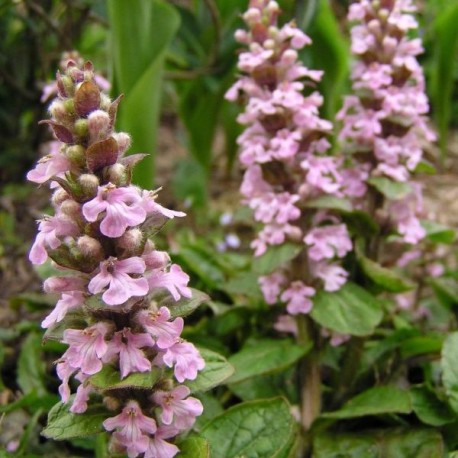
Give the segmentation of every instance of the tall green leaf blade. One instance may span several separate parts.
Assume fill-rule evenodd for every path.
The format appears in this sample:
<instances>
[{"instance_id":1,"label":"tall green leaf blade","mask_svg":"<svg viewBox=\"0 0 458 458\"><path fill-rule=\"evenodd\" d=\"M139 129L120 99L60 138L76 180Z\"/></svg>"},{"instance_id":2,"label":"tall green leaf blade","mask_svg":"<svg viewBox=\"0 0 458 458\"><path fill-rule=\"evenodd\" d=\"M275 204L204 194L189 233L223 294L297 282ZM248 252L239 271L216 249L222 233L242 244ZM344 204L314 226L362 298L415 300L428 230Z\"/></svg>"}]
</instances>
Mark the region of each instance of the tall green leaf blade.
<instances>
[{"instance_id":1,"label":"tall green leaf blade","mask_svg":"<svg viewBox=\"0 0 458 458\"><path fill-rule=\"evenodd\" d=\"M132 0L125 2L109 0L108 7L112 35L111 42L114 65L114 91L125 92L125 98L119 109L119 128L128 132L133 140L131 151L151 154L142 163L142 168L137 168L135 179L142 187L149 188L153 187L154 167L154 157L162 87L162 75L165 55L170 42L179 27L179 17L173 7L163 0L152 0L147 2L140 0Z\"/></svg>"},{"instance_id":2,"label":"tall green leaf blade","mask_svg":"<svg viewBox=\"0 0 458 458\"><path fill-rule=\"evenodd\" d=\"M38 395L43 396L47 394L44 380L45 368L41 350L41 337L38 333L32 332L26 338L22 345L21 351L19 355L17 379L20 387L25 394L29 393L34 389Z\"/></svg>"},{"instance_id":3,"label":"tall green leaf blade","mask_svg":"<svg viewBox=\"0 0 458 458\"><path fill-rule=\"evenodd\" d=\"M458 363L457 365L458 357L458 332L455 332L448 335L443 344L441 364L442 368L442 379L450 405L454 411L458 413Z\"/></svg>"}]
</instances>

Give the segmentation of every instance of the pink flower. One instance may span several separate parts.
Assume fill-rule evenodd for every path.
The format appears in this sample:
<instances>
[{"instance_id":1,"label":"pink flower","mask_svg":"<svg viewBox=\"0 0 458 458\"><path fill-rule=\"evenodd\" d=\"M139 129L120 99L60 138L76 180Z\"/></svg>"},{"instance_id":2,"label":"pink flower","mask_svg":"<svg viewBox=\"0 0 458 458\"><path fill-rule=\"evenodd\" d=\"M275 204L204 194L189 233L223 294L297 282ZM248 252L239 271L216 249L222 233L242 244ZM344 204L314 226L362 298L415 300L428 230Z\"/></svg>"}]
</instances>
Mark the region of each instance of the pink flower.
<instances>
[{"instance_id":1,"label":"pink flower","mask_svg":"<svg viewBox=\"0 0 458 458\"><path fill-rule=\"evenodd\" d=\"M339 225L330 225L318 227L311 230L304 238L304 242L310 246L308 253L311 260L317 261L334 258L335 256L344 257L348 252L352 250L352 244L346 227L343 223Z\"/></svg>"},{"instance_id":2,"label":"pink flower","mask_svg":"<svg viewBox=\"0 0 458 458\"><path fill-rule=\"evenodd\" d=\"M143 274L146 267L144 261L139 257L133 257L121 260L111 257L100 264L100 272L91 279L88 286L88 290L93 294L99 293L108 285L108 289L103 293L102 298L107 305L118 305L122 304L132 297L138 297L146 295L149 291L147 279L143 278L133 278L128 274Z\"/></svg>"},{"instance_id":3,"label":"pink flower","mask_svg":"<svg viewBox=\"0 0 458 458\"><path fill-rule=\"evenodd\" d=\"M183 217L187 215L184 212L171 210L164 207L159 204L155 201L158 191L152 191L142 190L142 196L141 205L148 215L155 214L160 214L172 220L175 217Z\"/></svg>"},{"instance_id":4,"label":"pink flower","mask_svg":"<svg viewBox=\"0 0 458 458\"><path fill-rule=\"evenodd\" d=\"M69 347L62 357L66 360L71 367L77 369L81 368L83 374L91 375L100 371L102 367L102 360L108 349L105 339L105 335L110 331L112 325L105 322L100 322L83 330L68 329L64 331L63 338L63 342L69 344Z\"/></svg>"},{"instance_id":5,"label":"pink flower","mask_svg":"<svg viewBox=\"0 0 458 458\"><path fill-rule=\"evenodd\" d=\"M132 372L146 372L151 370L151 363L146 357L144 353L141 349L143 347L154 347L154 342L151 336L145 333L132 333L130 328L124 328L122 331L116 332L109 343L109 347L105 358L109 361L114 354L119 354L119 364L121 371L121 378L125 377Z\"/></svg>"},{"instance_id":6,"label":"pink flower","mask_svg":"<svg viewBox=\"0 0 458 458\"><path fill-rule=\"evenodd\" d=\"M145 452L144 458L173 458L181 450L175 445L165 441L164 439L168 439L177 435L179 431L177 431L174 427L166 426L160 426L157 430L153 438L149 440L148 446Z\"/></svg>"},{"instance_id":7,"label":"pink flower","mask_svg":"<svg viewBox=\"0 0 458 458\"><path fill-rule=\"evenodd\" d=\"M179 338L175 344L164 351L159 352L154 361L155 365L160 365L164 364L169 367L174 367L174 374L176 379L181 383L186 379L193 380L197 377L197 373L205 367L205 362L194 345Z\"/></svg>"},{"instance_id":8,"label":"pink flower","mask_svg":"<svg viewBox=\"0 0 458 458\"><path fill-rule=\"evenodd\" d=\"M102 220L100 225L100 229L103 234L109 237L116 238L121 236L129 226L136 226L144 222L146 217L146 212L141 203L141 198L138 190L135 186L122 187L118 188L114 185L110 183L98 188L98 193L96 197L83 205L82 210L84 216L88 221L92 222L96 221L100 213L105 212L105 215Z\"/></svg>"},{"instance_id":9,"label":"pink flower","mask_svg":"<svg viewBox=\"0 0 458 458\"><path fill-rule=\"evenodd\" d=\"M52 142L52 147L51 153L39 160L35 168L28 172L27 177L28 180L40 184L44 183L54 177L69 171L71 166L69 159L65 155L60 152L59 146L59 142Z\"/></svg>"},{"instance_id":10,"label":"pink flower","mask_svg":"<svg viewBox=\"0 0 458 458\"><path fill-rule=\"evenodd\" d=\"M341 187L341 181L342 179L337 169L339 164L337 159L333 157L311 157L301 162L301 167L307 172L306 177L307 183L318 190L324 193L338 195Z\"/></svg>"},{"instance_id":11,"label":"pink flower","mask_svg":"<svg viewBox=\"0 0 458 458\"><path fill-rule=\"evenodd\" d=\"M179 430L186 430L191 428L195 421L195 417L201 415L203 411L202 403L198 399L191 397L187 398L190 393L190 389L182 384L171 391L156 391L153 395L153 400L163 409L160 418L165 425L171 425L173 421L173 426Z\"/></svg>"},{"instance_id":12,"label":"pink flower","mask_svg":"<svg viewBox=\"0 0 458 458\"><path fill-rule=\"evenodd\" d=\"M184 323L183 319L179 317L172 321L170 321L170 310L166 307L161 307L158 312L153 312L145 310L139 312L136 316L137 322L149 333L156 338L156 345L161 349L166 349L174 345L176 341L179 337L183 329Z\"/></svg>"},{"instance_id":13,"label":"pink flower","mask_svg":"<svg viewBox=\"0 0 458 458\"><path fill-rule=\"evenodd\" d=\"M294 281L289 287L289 288L285 290L281 296L281 300L287 303L287 310L289 314L295 315L301 313L306 314L310 312L313 306L313 302L309 299L315 295L315 289L311 287L306 286L300 281Z\"/></svg>"},{"instance_id":14,"label":"pink flower","mask_svg":"<svg viewBox=\"0 0 458 458\"><path fill-rule=\"evenodd\" d=\"M270 275L259 277L259 283L265 300L267 304L271 305L276 303L279 295L286 281L286 277L282 273L278 272L275 272Z\"/></svg>"},{"instance_id":15,"label":"pink flower","mask_svg":"<svg viewBox=\"0 0 458 458\"><path fill-rule=\"evenodd\" d=\"M88 376L80 372L74 377L81 382L77 389L77 391L72 405L69 412L76 413L84 413L87 409L88 406L87 403L90 393L94 391L94 387L89 383L85 383Z\"/></svg>"},{"instance_id":16,"label":"pink flower","mask_svg":"<svg viewBox=\"0 0 458 458\"><path fill-rule=\"evenodd\" d=\"M333 263L319 262L311 265L312 269L313 276L321 279L324 283L324 287L325 291L333 292L338 290L347 282L348 272L340 266Z\"/></svg>"},{"instance_id":17,"label":"pink flower","mask_svg":"<svg viewBox=\"0 0 458 458\"><path fill-rule=\"evenodd\" d=\"M73 367L67 360L63 359L57 363L56 368L56 372L59 378L62 382L58 389L62 402L67 402L70 397L70 393L69 380L72 374L76 372L77 368Z\"/></svg>"},{"instance_id":18,"label":"pink flower","mask_svg":"<svg viewBox=\"0 0 458 458\"><path fill-rule=\"evenodd\" d=\"M66 217L61 215L57 215L55 216L47 216L39 221L39 232L36 237L35 241L31 248L29 255L30 261L35 264L43 264L48 257L46 248L55 249L59 247L63 241L59 238L69 236L75 236L80 232L76 224Z\"/></svg>"},{"instance_id":19,"label":"pink flower","mask_svg":"<svg viewBox=\"0 0 458 458\"><path fill-rule=\"evenodd\" d=\"M73 309L81 305L84 301L84 296L82 292L78 291L72 291L67 293L63 293L61 299L57 302L55 307L51 313L42 321L41 326L44 328L49 328L53 324L61 321L65 316L70 309Z\"/></svg>"},{"instance_id":20,"label":"pink flower","mask_svg":"<svg viewBox=\"0 0 458 458\"><path fill-rule=\"evenodd\" d=\"M114 417L106 419L103 423L104 428L108 431L118 430L112 436L126 449L129 458L135 458L140 454L145 452L148 448L149 438L147 434L154 434L157 429L155 420L144 415L139 405L136 401L131 400L126 405L120 414Z\"/></svg>"},{"instance_id":21,"label":"pink flower","mask_svg":"<svg viewBox=\"0 0 458 458\"><path fill-rule=\"evenodd\" d=\"M296 324L296 319L290 315L280 315L277 319L277 320L274 324L274 329L280 332L290 333L296 336L297 336L298 332L297 323Z\"/></svg>"},{"instance_id":22,"label":"pink flower","mask_svg":"<svg viewBox=\"0 0 458 458\"><path fill-rule=\"evenodd\" d=\"M81 277L73 276L60 276L56 277L50 277L45 280L43 284L44 291L48 293L62 292L74 292L78 291L83 292L85 288L86 281Z\"/></svg>"},{"instance_id":23,"label":"pink flower","mask_svg":"<svg viewBox=\"0 0 458 458\"><path fill-rule=\"evenodd\" d=\"M179 300L181 296L188 298L192 297L192 291L187 285L189 281L189 276L185 273L183 271L179 265L173 264L170 268L170 272L166 272L159 270L153 271L147 278L150 290L157 288L166 288L175 300L175 301Z\"/></svg>"}]
</instances>

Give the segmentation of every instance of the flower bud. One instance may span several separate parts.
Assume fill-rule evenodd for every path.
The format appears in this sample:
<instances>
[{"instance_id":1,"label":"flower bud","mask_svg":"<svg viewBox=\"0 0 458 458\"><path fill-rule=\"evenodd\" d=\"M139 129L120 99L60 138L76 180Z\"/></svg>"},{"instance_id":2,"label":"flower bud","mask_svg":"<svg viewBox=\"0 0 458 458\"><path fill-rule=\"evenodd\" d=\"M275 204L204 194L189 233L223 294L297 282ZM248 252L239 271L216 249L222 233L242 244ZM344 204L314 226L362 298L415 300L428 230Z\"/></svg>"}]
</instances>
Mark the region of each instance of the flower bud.
<instances>
[{"instance_id":1,"label":"flower bud","mask_svg":"<svg viewBox=\"0 0 458 458\"><path fill-rule=\"evenodd\" d=\"M68 98L70 99L66 99L64 102L65 109L68 116L72 117L76 115L74 100L73 98Z\"/></svg>"},{"instance_id":2,"label":"flower bud","mask_svg":"<svg viewBox=\"0 0 458 458\"><path fill-rule=\"evenodd\" d=\"M69 217L69 218L75 222L80 222L81 218L81 209L79 204L75 201L71 199L66 199L68 200L63 201L61 205L60 206L60 212L64 214Z\"/></svg>"},{"instance_id":3,"label":"flower bud","mask_svg":"<svg viewBox=\"0 0 458 458\"><path fill-rule=\"evenodd\" d=\"M74 130L77 136L81 138L83 138L87 136L89 131L88 126L88 121L85 119L81 118L76 121L74 125Z\"/></svg>"},{"instance_id":4,"label":"flower bud","mask_svg":"<svg viewBox=\"0 0 458 458\"><path fill-rule=\"evenodd\" d=\"M119 132L112 135L115 139L118 145L118 149L119 153L120 156L129 148L131 143L131 139L129 135L128 134L123 132Z\"/></svg>"},{"instance_id":5,"label":"flower bud","mask_svg":"<svg viewBox=\"0 0 458 458\"><path fill-rule=\"evenodd\" d=\"M65 103L60 100L54 100L49 107L48 110L51 115L56 121L61 122L66 120L67 118L67 112L64 104Z\"/></svg>"},{"instance_id":6,"label":"flower bud","mask_svg":"<svg viewBox=\"0 0 458 458\"><path fill-rule=\"evenodd\" d=\"M136 256L140 255L143 250L144 244L144 236L143 232L139 228L135 228L126 231L117 241L116 247L121 250L121 254L129 257L132 256Z\"/></svg>"},{"instance_id":7,"label":"flower bud","mask_svg":"<svg viewBox=\"0 0 458 458\"><path fill-rule=\"evenodd\" d=\"M69 158L72 163L80 167L84 166L86 161L85 156L85 149L83 146L79 145L73 145L66 148L65 155Z\"/></svg>"},{"instance_id":8,"label":"flower bud","mask_svg":"<svg viewBox=\"0 0 458 458\"><path fill-rule=\"evenodd\" d=\"M111 396L105 396L103 399L103 403L108 410L113 411L117 411L121 407L121 403L119 399ZM123 448L119 451L123 452Z\"/></svg>"},{"instance_id":9,"label":"flower bud","mask_svg":"<svg viewBox=\"0 0 458 458\"><path fill-rule=\"evenodd\" d=\"M111 100L109 96L102 92L100 95L101 98L100 103L100 109L106 111L110 108L111 102Z\"/></svg>"},{"instance_id":10,"label":"flower bud","mask_svg":"<svg viewBox=\"0 0 458 458\"><path fill-rule=\"evenodd\" d=\"M112 183L117 186L124 186L128 184L128 177L126 167L119 163L115 163L115 164L104 169L104 179L107 181Z\"/></svg>"},{"instance_id":11,"label":"flower bud","mask_svg":"<svg viewBox=\"0 0 458 458\"><path fill-rule=\"evenodd\" d=\"M64 74L61 78L61 82L65 90L67 96L71 96L70 97L74 95L74 85L72 80L69 76L65 75Z\"/></svg>"},{"instance_id":12,"label":"flower bud","mask_svg":"<svg viewBox=\"0 0 458 458\"><path fill-rule=\"evenodd\" d=\"M104 139L108 134L110 123L110 118L108 114L104 111L100 110L96 110L89 114L88 118L88 127L91 140L93 142Z\"/></svg>"},{"instance_id":13,"label":"flower bud","mask_svg":"<svg viewBox=\"0 0 458 458\"><path fill-rule=\"evenodd\" d=\"M84 194L87 197L92 197L96 195L97 193L98 188L99 184L99 180L98 177L92 174L82 174L78 179Z\"/></svg>"},{"instance_id":14,"label":"flower bud","mask_svg":"<svg viewBox=\"0 0 458 458\"><path fill-rule=\"evenodd\" d=\"M105 256L103 248L99 241L89 236L85 235L79 238L77 242L77 246L81 254L84 258L89 259L95 264L97 265L103 260Z\"/></svg>"},{"instance_id":15,"label":"flower bud","mask_svg":"<svg viewBox=\"0 0 458 458\"><path fill-rule=\"evenodd\" d=\"M299 227L295 226L291 226L291 227L288 232L288 239L295 242L300 242L302 239L303 235L302 231Z\"/></svg>"},{"instance_id":16,"label":"flower bud","mask_svg":"<svg viewBox=\"0 0 458 458\"><path fill-rule=\"evenodd\" d=\"M70 198L69 194L62 188L59 188L53 193L52 198L52 204L55 206L59 206L66 200Z\"/></svg>"}]
</instances>

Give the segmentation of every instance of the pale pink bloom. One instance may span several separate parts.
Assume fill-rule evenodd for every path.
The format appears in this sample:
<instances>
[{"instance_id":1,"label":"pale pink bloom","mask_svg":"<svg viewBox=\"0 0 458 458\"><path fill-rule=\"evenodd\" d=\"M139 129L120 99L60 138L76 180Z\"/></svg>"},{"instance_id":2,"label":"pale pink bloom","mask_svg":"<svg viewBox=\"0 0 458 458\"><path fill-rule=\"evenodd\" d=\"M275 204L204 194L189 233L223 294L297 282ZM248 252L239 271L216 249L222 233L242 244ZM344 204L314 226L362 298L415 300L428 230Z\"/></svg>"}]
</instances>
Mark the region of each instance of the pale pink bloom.
<instances>
[{"instance_id":1,"label":"pale pink bloom","mask_svg":"<svg viewBox=\"0 0 458 458\"><path fill-rule=\"evenodd\" d=\"M173 458L180 451L177 446L168 442L164 440L175 436L180 432L172 426L159 426L153 438L150 438L147 449L145 452L144 458Z\"/></svg>"},{"instance_id":2,"label":"pale pink bloom","mask_svg":"<svg viewBox=\"0 0 458 458\"><path fill-rule=\"evenodd\" d=\"M92 278L88 285L88 290L93 294L99 293L108 286L108 289L103 293L102 298L105 303L109 305L118 305L122 304L132 297L140 297L145 295L149 292L148 281L144 278L133 278L130 274L144 274L146 267L145 262L139 257L133 257L121 260L111 257L100 264L100 272Z\"/></svg>"},{"instance_id":3,"label":"pale pink bloom","mask_svg":"<svg viewBox=\"0 0 458 458\"><path fill-rule=\"evenodd\" d=\"M184 212L171 210L164 207L157 203L155 200L157 196L157 191L152 191L142 190L142 196L141 205L148 215L160 214L172 220L175 217L183 217L187 215Z\"/></svg>"},{"instance_id":4,"label":"pale pink bloom","mask_svg":"<svg viewBox=\"0 0 458 458\"><path fill-rule=\"evenodd\" d=\"M290 333L296 336L297 336L298 332L298 330L296 320L293 316L289 315L280 315L277 319L273 326L277 331L281 332Z\"/></svg>"},{"instance_id":5,"label":"pale pink bloom","mask_svg":"<svg viewBox=\"0 0 458 458\"><path fill-rule=\"evenodd\" d=\"M277 224L269 224L264 227L261 232L259 232L258 236L250 245L255 251L254 256L261 256L267 249L268 245L279 245L285 242L287 236L290 236L296 240L302 235L299 227L288 224L279 225Z\"/></svg>"},{"instance_id":6,"label":"pale pink bloom","mask_svg":"<svg viewBox=\"0 0 458 458\"><path fill-rule=\"evenodd\" d=\"M79 232L78 226L68 218L62 215L57 215L53 216L47 216L39 221L39 231L29 253L29 259L34 264L43 264L48 257L47 248L52 249L58 248L62 243L61 238L68 236L76 236Z\"/></svg>"},{"instance_id":7,"label":"pale pink bloom","mask_svg":"<svg viewBox=\"0 0 458 458\"><path fill-rule=\"evenodd\" d=\"M68 158L60 152L59 142L52 142L52 148L50 153L39 160L35 168L27 173L27 179L30 181L41 184L45 183L53 177L58 176L70 170L71 164Z\"/></svg>"},{"instance_id":8,"label":"pale pink bloom","mask_svg":"<svg viewBox=\"0 0 458 458\"><path fill-rule=\"evenodd\" d=\"M343 257L352 250L352 243L345 225L343 224L317 227L309 231L309 232L304 238L305 243L310 246L308 253L311 260L320 261L324 259L330 259L336 257Z\"/></svg>"},{"instance_id":9,"label":"pale pink bloom","mask_svg":"<svg viewBox=\"0 0 458 458\"><path fill-rule=\"evenodd\" d=\"M56 323L61 321L65 316L69 310L76 308L83 304L84 300L84 296L82 292L78 291L71 291L66 293L63 293L61 299L56 303L55 307L51 313L43 320L41 324L42 328L48 328L52 325Z\"/></svg>"},{"instance_id":10,"label":"pale pink bloom","mask_svg":"<svg viewBox=\"0 0 458 458\"><path fill-rule=\"evenodd\" d=\"M281 273L279 272L275 272L266 276L262 276L258 279L262 293L267 304L271 305L276 303L278 299L280 293L286 281L286 277Z\"/></svg>"},{"instance_id":11,"label":"pale pink bloom","mask_svg":"<svg viewBox=\"0 0 458 458\"><path fill-rule=\"evenodd\" d=\"M104 235L114 238L119 237L125 232L128 227L136 226L144 222L146 217L146 212L141 203L141 199L138 188L131 186L118 188L114 185L110 183L106 185L99 187L97 196L83 205L82 210L84 217L90 222L96 221L100 213L105 212L99 228Z\"/></svg>"},{"instance_id":12,"label":"pale pink bloom","mask_svg":"<svg viewBox=\"0 0 458 458\"><path fill-rule=\"evenodd\" d=\"M437 263L431 263L426 265L426 270L428 274L429 275L434 278L439 277L444 274L445 269L443 265L439 263L435 262Z\"/></svg>"},{"instance_id":13,"label":"pale pink bloom","mask_svg":"<svg viewBox=\"0 0 458 458\"><path fill-rule=\"evenodd\" d=\"M293 205L301 198L299 196L285 192L283 193L267 193L259 197L252 198L250 201L250 207L255 211L254 216L257 221L260 221L266 224L274 221L280 225L299 218L300 216L300 210Z\"/></svg>"},{"instance_id":14,"label":"pale pink bloom","mask_svg":"<svg viewBox=\"0 0 458 458\"><path fill-rule=\"evenodd\" d=\"M250 198L272 190L270 185L264 181L261 167L258 165L253 165L246 170L243 179L240 191L245 197Z\"/></svg>"},{"instance_id":15,"label":"pale pink bloom","mask_svg":"<svg viewBox=\"0 0 458 458\"><path fill-rule=\"evenodd\" d=\"M67 329L64 332L62 341L70 345L62 358L67 361L70 366L74 368L81 368L82 374L92 375L98 372L102 369L102 359L105 355L108 349L105 339L105 335L112 329L112 324L105 322L99 322L83 330Z\"/></svg>"},{"instance_id":16,"label":"pale pink bloom","mask_svg":"<svg viewBox=\"0 0 458 458\"><path fill-rule=\"evenodd\" d=\"M314 276L321 279L324 283L324 290L331 292L339 290L346 282L348 277L348 272L340 266L336 264L329 264L325 262L320 262L311 265L312 271Z\"/></svg>"},{"instance_id":17,"label":"pale pink bloom","mask_svg":"<svg viewBox=\"0 0 458 458\"><path fill-rule=\"evenodd\" d=\"M85 290L85 286L86 282L84 278L77 276L57 276L53 277L50 277L45 280L43 284L43 288L45 292L50 293L54 293L73 292L78 291L82 292Z\"/></svg>"},{"instance_id":18,"label":"pale pink bloom","mask_svg":"<svg viewBox=\"0 0 458 458\"><path fill-rule=\"evenodd\" d=\"M139 405L136 401L131 400L126 405L120 414L114 417L106 419L103 423L104 428L108 431L117 430L112 434L116 441L126 449L129 458L134 458L147 450L149 441L149 435L155 433L157 429L155 420L144 415Z\"/></svg>"},{"instance_id":19,"label":"pale pink bloom","mask_svg":"<svg viewBox=\"0 0 458 458\"><path fill-rule=\"evenodd\" d=\"M148 332L154 337L156 338L156 346L163 350L173 346L181 334L184 324L183 318L177 317L174 321L170 320L170 310L166 307L161 307L157 312L143 310L136 315L136 321Z\"/></svg>"},{"instance_id":20,"label":"pale pink bloom","mask_svg":"<svg viewBox=\"0 0 458 458\"><path fill-rule=\"evenodd\" d=\"M301 162L301 168L307 172L306 177L307 183L318 190L328 194L338 195L341 188L341 177L339 171L338 173L339 160L334 157L316 157L312 156Z\"/></svg>"},{"instance_id":21,"label":"pale pink bloom","mask_svg":"<svg viewBox=\"0 0 458 458\"><path fill-rule=\"evenodd\" d=\"M341 334L331 330L327 328L322 328L321 333L324 337L330 337L330 344L332 347L336 347L341 345L346 342L351 338L351 335L347 334Z\"/></svg>"},{"instance_id":22,"label":"pale pink bloom","mask_svg":"<svg viewBox=\"0 0 458 458\"><path fill-rule=\"evenodd\" d=\"M420 249L413 249L403 253L401 257L396 262L397 266L404 268L405 267L412 262L417 260L421 257L423 253Z\"/></svg>"},{"instance_id":23,"label":"pale pink bloom","mask_svg":"<svg viewBox=\"0 0 458 458\"><path fill-rule=\"evenodd\" d=\"M311 287L304 285L304 283L300 281L295 281L281 294L281 300L287 303L287 312L293 315L300 314L306 314L310 312L313 306L313 302L309 299L315 295L315 289Z\"/></svg>"},{"instance_id":24,"label":"pale pink bloom","mask_svg":"<svg viewBox=\"0 0 458 458\"><path fill-rule=\"evenodd\" d=\"M133 372L146 372L151 370L151 363L146 357L141 348L154 346L154 342L150 334L144 333L132 333L130 328L124 328L123 330L115 333L109 342L109 346L105 357L107 360L111 360L113 355L119 354L119 364L121 372L121 379Z\"/></svg>"},{"instance_id":25,"label":"pale pink bloom","mask_svg":"<svg viewBox=\"0 0 458 458\"><path fill-rule=\"evenodd\" d=\"M78 368L74 367L66 360L62 359L57 363L56 368L56 372L59 378L62 382L58 389L62 402L67 403L70 397L70 393L69 380L72 374L76 372Z\"/></svg>"},{"instance_id":26,"label":"pale pink bloom","mask_svg":"<svg viewBox=\"0 0 458 458\"><path fill-rule=\"evenodd\" d=\"M205 362L194 345L181 339L177 339L175 344L164 351L160 351L154 360L154 364L159 365L164 364L169 367L174 367L174 374L176 379L181 383L186 379L193 380L197 377L197 373L205 367Z\"/></svg>"},{"instance_id":27,"label":"pale pink bloom","mask_svg":"<svg viewBox=\"0 0 458 458\"><path fill-rule=\"evenodd\" d=\"M155 250L154 248L148 247L148 243L142 256L143 261L144 260L147 270L158 269L162 270L166 268L170 261L170 257L167 252L163 251Z\"/></svg>"},{"instance_id":28,"label":"pale pink bloom","mask_svg":"<svg viewBox=\"0 0 458 458\"><path fill-rule=\"evenodd\" d=\"M160 416L162 422L166 425L171 425L173 421L173 426L179 430L186 430L191 428L195 421L196 417L202 414L203 410L202 403L197 399L192 397L188 397L190 393L190 389L183 385L179 385L171 391L165 391L157 390L152 397L155 403L159 405L162 409Z\"/></svg>"},{"instance_id":29,"label":"pale pink bloom","mask_svg":"<svg viewBox=\"0 0 458 458\"><path fill-rule=\"evenodd\" d=\"M349 197L363 197L367 191L367 187L365 183L369 176L368 169L365 165L366 164L362 164L357 167L344 169L339 171L341 179L342 189L343 194Z\"/></svg>"},{"instance_id":30,"label":"pale pink bloom","mask_svg":"<svg viewBox=\"0 0 458 458\"><path fill-rule=\"evenodd\" d=\"M394 298L398 306L401 310L408 310L412 308L415 303L416 297L416 292L414 291L409 291L404 293L398 294L395 295Z\"/></svg>"},{"instance_id":31,"label":"pale pink bloom","mask_svg":"<svg viewBox=\"0 0 458 458\"><path fill-rule=\"evenodd\" d=\"M301 132L297 131L291 131L287 129L283 129L276 132L276 136L271 140L270 145L272 154L274 158L282 160L294 157L297 153L299 149L299 144L302 137Z\"/></svg>"},{"instance_id":32,"label":"pale pink bloom","mask_svg":"<svg viewBox=\"0 0 458 458\"><path fill-rule=\"evenodd\" d=\"M81 382L77 389L75 397L72 405L70 408L70 412L75 413L83 413L87 410L89 397L91 392L95 391L94 387L89 383L86 384L85 382L89 376L80 372L74 377Z\"/></svg>"},{"instance_id":33,"label":"pale pink bloom","mask_svg":"<svg viewBox=\"0 0 458 458\"><path fill-rule=\"evenodd\" d=\"M157 288L166 288L175 300L175 301L179 300L182 296L188 298L192 298L192 291L187 285L189 281L189 276L182 270L180 266L176 264L172 264L169 273L161 270L156 270L147 276L147 280L150 290Z\"/></svg>"}]
</instances>

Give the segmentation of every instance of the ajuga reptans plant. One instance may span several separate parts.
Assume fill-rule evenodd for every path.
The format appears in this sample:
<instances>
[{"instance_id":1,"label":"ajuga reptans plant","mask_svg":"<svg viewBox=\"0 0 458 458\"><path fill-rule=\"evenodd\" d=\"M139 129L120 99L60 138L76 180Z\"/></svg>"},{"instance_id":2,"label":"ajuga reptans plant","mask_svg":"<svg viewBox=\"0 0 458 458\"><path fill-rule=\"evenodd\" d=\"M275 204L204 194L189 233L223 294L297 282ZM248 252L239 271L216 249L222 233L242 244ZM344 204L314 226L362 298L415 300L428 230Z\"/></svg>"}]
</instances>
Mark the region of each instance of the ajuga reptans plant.
<instances>
[{"instance_id":1,"label":"ajuga reptans plant","mask_svg":"<svg viewBox=\"0 0 458 458\"><path fill-rule=\"evenodd\" d=\"M119 99L112 101L97 85L91 63L80 66L69 60L63 74L57 74L58 95L49 108L51 119L43 122L49 124L61 146L42 159L28 175L28 179L40 184L50 182L53 189L52 204L56 213L39 220L39 232L30 252L30 261L42 265L49 257L62 275L47 278L44 284L44 291L61 295L53 311L42 322L48 337L59 335L68 348L57 362L56 369L61 382L59 390L63 402L68 404L71 413L82 415L94 404L103 402L107 414L102 427L111 433L110 446L111 453L126 453L131 458L141 455L146 458L175 456L179 450L173 442L174 437L192 427L196 417L202 413L202 406L199 400L189 396L190 390L183 382L194 379L204 366L204 361L195 346L181 338L184 323L181 317L173 317L173 303L183 297L188 299L193 294L187 285L189 278L177 264L171 264L167 252L157 250L150 237L167 219L185 216L180 212L168 210L156 202L157 192L140 189L131 184L132 169L143 155L123 156L130 144L129 135L113 131ZM76 394L71 395L72 385L77 385ZM161 300L166 301L169 307L161 306Z\"/></svg>"}]
</instances>

